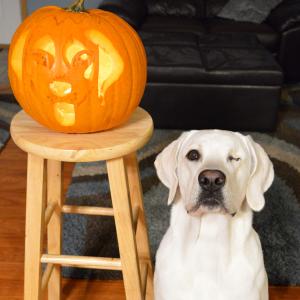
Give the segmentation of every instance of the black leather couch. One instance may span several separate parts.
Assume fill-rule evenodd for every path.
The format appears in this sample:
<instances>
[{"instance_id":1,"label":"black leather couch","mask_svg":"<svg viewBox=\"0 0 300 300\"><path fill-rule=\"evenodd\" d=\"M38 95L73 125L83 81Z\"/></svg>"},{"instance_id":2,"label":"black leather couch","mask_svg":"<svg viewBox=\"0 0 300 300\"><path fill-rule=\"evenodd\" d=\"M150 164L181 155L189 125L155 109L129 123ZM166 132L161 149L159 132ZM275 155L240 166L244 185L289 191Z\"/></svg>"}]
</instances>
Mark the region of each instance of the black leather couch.
<instances>
[{"instance_id":1,"label":"black leather couch","mask_svg":"<svg viewBox=\"0 0 300 300\"><path fill-rule=\"evenodd\" d=\"M227 20L216 17L215 15L228 0L104 0L100 3L100 8L114 12L131 24L139 33L144 43L148 58L148 84L141 104L153 115L156 128L221 128L235 130L272 130L275 126L281 87L283 80L282 69L286 83L300 80L300 9L300 2L293 0L286 0L271 12L266 22L259 24Z\"/></svg>"}]
</instances>

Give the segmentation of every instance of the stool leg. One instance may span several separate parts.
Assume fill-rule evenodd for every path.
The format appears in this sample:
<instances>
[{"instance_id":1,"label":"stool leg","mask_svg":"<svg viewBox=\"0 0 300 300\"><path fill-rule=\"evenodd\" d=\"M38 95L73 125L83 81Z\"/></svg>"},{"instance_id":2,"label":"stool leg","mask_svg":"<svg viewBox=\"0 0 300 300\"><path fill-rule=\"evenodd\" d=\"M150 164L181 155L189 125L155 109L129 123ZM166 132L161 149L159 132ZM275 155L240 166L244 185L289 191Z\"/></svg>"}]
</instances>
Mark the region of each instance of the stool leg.
<instances>
[{"instance_id":1,"label":"stool leg","mask_svg":"<svg viewBox=\"0 0 300 300\"><path fill-rule=\"evenodd\" d=\"M25 252L25 263L24 286L24 300L41 300L41 259L43 242L44 226L45 196L46 189L45 162L43 158L28 153L27 180L26 207Z\"/></svg>"},{"instance_id":2,"label":"stool leg","mask_svg":"<svg viewBox=\"0 0 300 300\"><path fill-rule=\"evenodd\" d=\"M48 160L47 167L47 200L48 204L55 204L55 209L52 216L47 228L48 232L48 254L61 254L62 234L61 210L62 202L62 164L60 161ZM61 300L61 265L55 265L48 283L48 300Z\"/></svg>"},{"instance_id":3,"label":"stool leg","mask_svg":"<svg viewBox=\"0 0 300 300\"><path fill-rule=\"evenodd\" d=\"M126 300L143 300L138 257L134 230L133 225L132 210L129 195L124 159L122 158L118 158L107 161L107 167L110 187L112 200L119 247L122 266L123 279L124 281L126 296Z\"/></svg>"},{"instance_id":4,"label":"stool leg","mask_svg":"<svg viewBox=\"0 0 300 300\"><path fill-rule=\"evenodd\" d=\"M128 182L130 193L131 203L133 207L136 205L139 207L140 216L139 214L139 222L137 226L136 239L137 246L140 260L146 262L148 265L147 288L146 299L153 300L153 270L152 266L150 250L149 245L149 240L146 220L144 210L143 195L136 153L133 153L125 157L125 162L127 173L128 178Z\"/></svg>"}]
</instances>

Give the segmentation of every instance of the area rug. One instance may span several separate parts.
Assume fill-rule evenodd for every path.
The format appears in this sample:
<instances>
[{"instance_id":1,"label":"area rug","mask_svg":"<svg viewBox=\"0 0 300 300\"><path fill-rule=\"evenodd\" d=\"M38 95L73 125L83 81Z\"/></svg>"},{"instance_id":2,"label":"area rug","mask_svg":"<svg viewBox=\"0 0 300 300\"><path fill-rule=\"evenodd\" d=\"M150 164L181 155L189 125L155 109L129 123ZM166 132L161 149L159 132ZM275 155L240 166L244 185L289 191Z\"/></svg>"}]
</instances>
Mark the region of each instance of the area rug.
<instances>
[{"instance_id":1,"label":"area rug","mask_svg":"<svg viewBox=\"0 0 300 300\"><path fill-rule=\"evenodd\" d=\"M8 49L0 49L0 85L7 85L9 82L7 73L7 69L8 53Z\"/></svg>"},{"instance_id":2,"label":"area rug","mask_svg":"<svg viewBox=\"0 0 300 300\"><path fill-rule=\"evenodd\" d=\"M9 139L10 136L9 131L10 123L13 117L20 109L19 105L15 102L15 98L11 95L0 95L0 152L1 152Z\"/></svg>"},{"instance_id":3,"label":"area rug","mask_svg":"<svg viewBox=\"0 0 300 300\"><path fill-rule=\"evenodd\" d=\"M250 133L256 141L262 145L271 157L275 167L276 176L273 185L266 194L266 205L263 211L254 215L254 226L261 238L270 285L300 285L300 111L299 107L287 105L283 107L277 132L271 134L257 133ZM180 135L181 131L165 130L156 130L151 141L138 155L140 166L146 212L150 238L152 257L155 263L155 254L160 241L169 224L169 208L167 204L167 190L158 180L153 165L156 155L169 143ZM115 257L119 256L113 219L109 217L103 217L71 215L66 215L64 219L63 244L63 250L65 254L93 256ZM111 206L105 165L99 161L95 163L77 163L73 173L73 179L67 194L67 204L102 206ZM88 278L111 279L121 278L120 272L64 268L64 276L75 278Z\"/></svg>"}]
</instances>

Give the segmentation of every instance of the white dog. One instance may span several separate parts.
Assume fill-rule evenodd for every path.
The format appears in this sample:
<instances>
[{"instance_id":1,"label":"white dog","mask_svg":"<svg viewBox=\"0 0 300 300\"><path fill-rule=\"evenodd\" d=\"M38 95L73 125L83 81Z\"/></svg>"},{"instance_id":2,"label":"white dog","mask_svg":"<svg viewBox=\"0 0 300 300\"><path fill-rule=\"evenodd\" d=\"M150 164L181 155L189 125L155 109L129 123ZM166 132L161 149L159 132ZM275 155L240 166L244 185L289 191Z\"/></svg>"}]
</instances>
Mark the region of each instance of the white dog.
<instances>
[{"instance_id":1,"label":"white dog","mask_svg":"<svg viewBox=\"0 0 300 300\"><path fill-rule=\"evenodd\" d=\"M219 130L205 130L185 132L161 152L156 159L155 164L159 178L169 189L168 205L173 203L170 225L161 243L156 256L156 265L154 281L155 289L155 300L268 300L268 281L263 260L263 255L259 238L252 226L252 210L259 211L265 206L264 192L270 187L274 177L273 165L262 147L253 141L250 136L244 136L238 133Z\"/></svg>"}]
</instances>

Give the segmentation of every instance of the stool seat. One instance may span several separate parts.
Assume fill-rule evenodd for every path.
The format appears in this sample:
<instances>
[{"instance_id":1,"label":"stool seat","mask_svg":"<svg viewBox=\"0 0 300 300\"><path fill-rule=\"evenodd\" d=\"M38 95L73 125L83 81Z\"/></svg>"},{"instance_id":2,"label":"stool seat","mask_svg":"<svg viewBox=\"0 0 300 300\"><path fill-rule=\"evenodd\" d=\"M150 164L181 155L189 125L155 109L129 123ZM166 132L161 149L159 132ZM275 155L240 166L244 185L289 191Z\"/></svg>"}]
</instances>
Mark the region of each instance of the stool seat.
<instances>
[{"instance_id":1,"label":"stool seat","mask_svg":"<svg viewBox=\"0 0 300 300\"><path fill-rule=\"evenodd\" d=\"M107 160L124 156L137 150L143 146L149 139L153 132L153 122L151 117L143 108L138 107L127 122L121 126L110 130L96 133L80 134L69 134L52 131L41 125L34 120L23 111L20 111L13 119L11 125L11 135L14 141L20 148L26 152L48 159L70 162L85 162L101 160Z\"/></svg>"}]
</instances>

